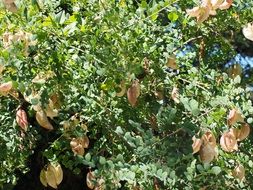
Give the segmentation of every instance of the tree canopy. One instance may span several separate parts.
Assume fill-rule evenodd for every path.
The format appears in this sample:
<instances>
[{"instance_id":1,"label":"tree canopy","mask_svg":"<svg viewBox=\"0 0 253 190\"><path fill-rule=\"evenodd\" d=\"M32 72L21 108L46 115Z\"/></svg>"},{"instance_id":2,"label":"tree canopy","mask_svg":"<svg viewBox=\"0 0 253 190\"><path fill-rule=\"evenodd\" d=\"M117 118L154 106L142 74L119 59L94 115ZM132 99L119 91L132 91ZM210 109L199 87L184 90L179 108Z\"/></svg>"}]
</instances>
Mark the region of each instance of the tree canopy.
<instances>
[{"instance_id":1,"label":"tree canopy","mask_svg":"<svg viewBox=\"0 0 253 190\"><path fill-rule=\"evenodd\" d=\"M253 1L239 0L83 0L2 0L0 11L0 78L0 111L1 115L0 140L1 151L0 158L0 186L4 189L18 189L15 185L27 173L32 170L33 185L27 181L26 189L33 188L40 189L44 187L57 189L156 189L251 189L253 173L253 154L251 126L253 121L252 90L253 23ZM82 184L67 182L69 173L80 178Z\"/></svg>"}]
</instances>

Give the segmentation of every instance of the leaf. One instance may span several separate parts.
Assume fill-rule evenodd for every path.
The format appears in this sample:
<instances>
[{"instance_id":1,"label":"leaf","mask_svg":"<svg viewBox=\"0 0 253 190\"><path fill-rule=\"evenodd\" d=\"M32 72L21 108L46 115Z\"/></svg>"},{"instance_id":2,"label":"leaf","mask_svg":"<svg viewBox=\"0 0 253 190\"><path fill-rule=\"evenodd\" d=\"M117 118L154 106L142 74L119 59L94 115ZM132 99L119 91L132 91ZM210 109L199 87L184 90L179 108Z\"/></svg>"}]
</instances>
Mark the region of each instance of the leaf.
<instances>
[{"instance_id":1,"label":"leaf","mask_svg":"<svg viewBox=\"0 0 253 190\"><path fill-rule=\"evenodd\" d=\"M168 15L168 19L173 22L177 21L179 16L178 16L176 12L170 12Z\"/></svg>"},{"instance_id":2,"label":"leaf","mask_svg":"<svg viewBox=\"0 0 253 190\"><path fill-rule=\"evenodd\" d=\"M189 103L191 110L192 114L195 116L197 116L200 112L199 107L198 109L199 104L196 100L192 99L191 99Z\"/></svg>"},{"instance_id":3,"label":"leaf","mask_svg":"<svg viewBox=\"0 0 253 190\"><path fill-rule=\"evenodd\" d=\"M220 174L222 170L221 169L221 168L217 166L213 166L215 167L212 167L211 172L215 174L216 175Z\"/></svg>"}]
</instances>

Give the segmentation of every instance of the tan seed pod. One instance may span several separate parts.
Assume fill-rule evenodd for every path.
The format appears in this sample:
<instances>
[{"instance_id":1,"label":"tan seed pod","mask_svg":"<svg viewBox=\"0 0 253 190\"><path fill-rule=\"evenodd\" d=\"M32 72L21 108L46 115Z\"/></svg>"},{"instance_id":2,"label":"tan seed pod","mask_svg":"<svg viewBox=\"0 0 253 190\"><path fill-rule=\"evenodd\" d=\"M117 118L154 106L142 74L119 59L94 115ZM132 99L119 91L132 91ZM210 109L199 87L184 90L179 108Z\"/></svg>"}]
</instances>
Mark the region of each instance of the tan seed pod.
<instances>
[{"instance_id":1,"label":"tan seed pod","mask_svg":"<svg viewBox=\"0 0 253 190\"><path fill-rule=\"evenodd\" d=\"M211 144L202 144L202 145L199 152L201 161L204 163L209 163L218 156L217 148L212 146Z\"/></svg>"},{"instance_id":2,"label":"tan seed pod","mask_svg":"<svg viewBox=\"0 0 253 190\"><path fill-rule=\"evenodd\" d=\"M43 168L40 173L40 181L43 185L43 186L47 187L47 181L46 176L46 172Z\"/></svg>"},{"instance_id":3,"label":"tan seed pod","mask_svg":"<svg viewBox=\"0 0 253 190\"><path fill-rule=\"evenodd\" d=\"M60 164L56 163L58 164L50 164L48 165L48 169L52 170L55 176L56 182L57 186L58 185L62 182L63 178L63 172Z\"/></svg>"},{"instance_id":4,"label":"tan seed pod","mask_svg":"<svg viewBox=\"0 0 253 190\"><path fill-rule=\"evenodd\" d=\"M8 94L10 90L11 90L13 85L12 86L12 81L10 81L5 83L4 83L0 85L0 93L4 95Z\"/></svg>"},{"instance_id":5,"label":"tan seed pod","mask_svg":"<svg viewBox=\"0 0 253 190\"><path fill-rule=\"evenodd\" d=\"M81 143L84 148L88 148L89 144L89 138L86 136L85 135L82 139Z\"/></svg>"},{"instance_id":6,"label":"tan seed pod","mask_svg":"<svg viewBox=\"0 0 253 190\"><path fill-rule=\"evenodd\" d=\"M240 141L241 141L248 137L250 133L250 128L249 124L246 123L245 122L239 130L239 134L237 136L237 140Z\"/></svg>"},{"instance_id":7,"label":"tan seed pod","mask_svg":"<svg viewBox=\"0 0 253 190\"><path fill-rule=\"evenodd\" d=\"M52 100L50 98L49 101L48 105L47 105L45 110L47 117L50 117L51 119L58 116L58 110L54 108L54 105Z\"/></svg>"},{"instance_id":8,"label":"tan seed pod","mask_svg":"<svg viewBox=\"0 0 253 190\"><path fill-rule=\"evenodd\" d=\"M74 155L78 155L83 156L84 154L84 148L82 144L84 143L82 141L84 140L81 138L73 138L70 143L70 145L74 154Z\"/></svg>"},{"instance_id":9,"label":"tan seed pod","mask_svg":"<svg viewBox=\"0 0 253 190\"><path fill-rule=\"evenodd\" d=\"M53 167L52 168L50 164L47 168L47 170L45 172L46 180L48 185L55 189L57 189L57 184L55 175Z\"/></svg>"},{"instance_id":10,"label":"tan seed pod","mask_svg":"<svg viewBox=\"0 0 253 190\"><path fill-rule=\"evenodd\" d=\"M197 139L194 135L192 138L193 142L192 146L193 152L192 154L194 154L198 152L199 152L200 148L202 144L202 140L198 138Z\"/></svg>"},{"instance_id":11,"label":"tan seed pod","mask_svg":"<svg viewBox=\"0 0 253 190\"><path fill-rule=\"evenodd\" d=\"M172 94L171 92L171 97L175 103L178 103L176 104L180 103L179 96L179 91L178 93L179 89L177 87L173 87Z\"/></svg>"},{"instance_id":12,"label":"tan seed pod","mask_svg":"<svg viewBox=\"0 0 253 190\"><path fill-rule=\"evenodd\" d=\"M219 7L219 9L224 10L229 9L231 6L233 2L233 0L225 0Z\"/></svg>"},{"instance_id":13,"label":"tan seed pod","mask_svg":"<svg viewBox=\"0 0 253 190\"><path fill-rule=\"evenodd\" d=\"M132 84L130 88L128 89L127 94L128 100L132 107L136 106L137 100L140 95L140 85L138 80L135 80Z\"/></svg>"},{"instance_id":14,"label":"tan seed pod","mask_svg":"<svg viewBox=\"0 0 253 190\"><path fill-rule=\"evenodd\" d=\"M14 3L14 0L3 0L4 5L5 4L9 4Z\"/></svg>"},{"instance_id":15,"label":"tan seed pod","mask_svg":"<svg viewBox=\"0 0 253 190\"><path fill-rule=\"evenodd\" d=\"M95 177L94 172L91 172L91 171L87 173L86 179L86 183L88 187L88 188L93 189L95 188L95 182L96 178Z\"/></svg>"},{"instance_id":16,"label":"tan seed pod","mask_svg":"<svg viewBox=\"0 0 253 190\"><path fill-rule=\"evenodd\" d=\"M25 111L21 108L19 108L16 113L16 120L19 126L25 131L27 131L28 124L27 115Z\"/></svg>"},{"instance_id":17,"label":"tan seed pod","mask_svg":"<svg viewBox=\"0 0 253 190\"><path fill-rule=\"evenodd\" d=\"M229 126L233 125L238 122L244 122L244 118L243 118L241 113L236 109L231 109L233 110L230 110L228 117L227 122Z\"/></svg>"},{"instance_id":18,"label":"tan seed pod","mask_svg":"<svg viewBox=\"0 0 253 190\"><path fill-rule=\"evenodd\" d=\"M18 9L15 3L11 3L9 4L5 4L6 9L11 12L14 13L15 13L19 10Z\"/></svg>"},{"instance_id":19,"label":"tan seed pod","mask_svg":"<svg viewBox=\"0 0 253 190\"><path fill-rule=\"evenodd\" d=\"M217 158L218 154L216 142L215 136L210 132L208 131L203 135L201 139L202 143L199 152L201 161L204 163L210 163L213 159Z\"/></svg>"},{"instance_id":20,"label":"tan seed pod","mask_svg":"<svg viewBox=\"0 0 253 190\"><path fill-rule=\"evenodd\" d=\"M45 112L42 110L41 111L37 111L36 114L36 119L40 126L44 128L49 130L53 130L53 127L49 121L47 117Z\"/></svg>"},{"instance_id":21,"label":"tan seed pod","mask_svg":"<svg viewBox=\"0 0 253 190\"><path fill-rule=\"evenodd\" d=\"M232 175L236 178L237 178L242 181L244 179L245 175L245 169L243 165L239 164L240 165L236 166L232 173Z\"/></svg>"},{"instance_id":22,"label":"tan seed pod","mask_svg":"<svg viewBox=\"0 0 253 190\"><path fill-rule=\"evenodd\" d=\"M238 150L238 146L236 136L238 132L236 129L231 129L228 131L223 133L220 139L220 144L222 149L227 152L232 152L236 150Z\"/></svg>"}]
</instances>

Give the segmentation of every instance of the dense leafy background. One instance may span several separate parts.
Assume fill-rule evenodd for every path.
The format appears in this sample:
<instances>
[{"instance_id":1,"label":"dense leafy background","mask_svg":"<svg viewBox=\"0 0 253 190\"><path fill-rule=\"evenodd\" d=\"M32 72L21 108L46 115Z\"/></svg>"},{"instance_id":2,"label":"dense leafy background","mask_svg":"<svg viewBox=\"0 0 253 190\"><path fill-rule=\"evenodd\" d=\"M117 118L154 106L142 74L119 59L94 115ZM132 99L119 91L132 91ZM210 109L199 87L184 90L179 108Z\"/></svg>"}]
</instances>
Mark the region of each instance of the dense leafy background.
<instances>
[{"instance_id":1,"label":"dense leafy background","mask_svg":"<svg viewBox=\"0 0 253 190\"><path fill-rule=\"evenodd\" d=\"M18 13L8 12L2 3L0 14L0 35L4 36L6 32L13 34L22 31L30 33L29 42L25 40L14 41L7 49L1 41L0 62L5 68L1 77L1 82L13 81L15 91L18 92L18 96L1 96L0 101L1 121L0 136L1 156L0 184L3 189L12 188L20 189L43 188L39 181L39 172L49 161L58 161L64 169L64 180L58 189L85 189L86 172L94 171L98 179L102 179L105 189L201 189L251 189L253 160L252 134L239 144L239 150L231 153L226 153L218 145L219 157L209 164L203 164L197 154L192 154L192 136L211 130L218 143L222 133L228 129L227 118L230 109L238 107L248 123L252 122L253 107L250 97L250 88L252 81L250 58L253 54L251 41L243 37L242 27L252 20L253 1L235 0L229 10L218 11L216 16L212 16L201 24L197 24L195 19L188 16L185 10L196 6L199 1L179 0L150 1L140 0L84 0L80 1L72 0L51 1L47 0L17 1ZM57 94L60 103L59 116L49 120L54 127L54 131L48 131L38 125L32 105L36 105L39 100L44 107L53 94ZM134 79L138 79L141 86L141 94L135 107L130 106L126 94L121 98L115 94L120 91L121 80L129 89ZM70 147L71 138L85 135L90 139L90 145L83 156L75 156ZM20 105L25 109L28 115L29 126L26 133L16 124L16 110ZM231 172L238 163L244 165L246 172L244 182L232 177ZM226 74L229 67L237 63L243 66L241 77L231 78ZM172 53L176 55L177 70L169 69L166 64ZM180 96L180 104L175 103L171 98L172 87L178 87ZM34 98L29 102L24 97L40 92L41 100ZM44 80L37 83L32 81L40 72ZM64 122L72 123L70 129L63 128Z\"/></svg>"}]
</instances>

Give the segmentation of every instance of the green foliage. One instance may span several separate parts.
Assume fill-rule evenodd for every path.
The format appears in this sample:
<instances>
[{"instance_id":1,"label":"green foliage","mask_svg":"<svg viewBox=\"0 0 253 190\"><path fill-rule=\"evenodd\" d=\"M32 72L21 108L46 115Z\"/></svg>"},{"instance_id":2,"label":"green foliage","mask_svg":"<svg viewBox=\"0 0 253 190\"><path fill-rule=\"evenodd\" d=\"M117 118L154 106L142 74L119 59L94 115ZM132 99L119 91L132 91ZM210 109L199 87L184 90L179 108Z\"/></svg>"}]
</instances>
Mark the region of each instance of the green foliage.
<instances>
[{"instance_id":1,"label":"green foliage","mask_svg":"<svg viewBox=\"0 0 253 190\"><path fill-rule=\"evenodd\" d=\"M28 172L29 168L27 164L35 149L41 153L40 159L43 164L56 161L76 174L80 174L85 168L90 168L105 189L115 189L119 188L130 189L198 189L202 188L213 189L251 189L253 160L252 134L240 143L238 150L230 153L224 151L218 143L222 134L229 129L227 119L230 109L238 108L248 124L252 123L253 109L247 77L239 76L232 78L226 72L226 65L237 53L235 44L238 39L247 44L241 32L242 27L251 20L253 3L235 0L232 7L227 10L219 11L202 24L198 24L186 14L186 10L196 6L195 1L177 0L152 1L100 0L22 1L16 1L18 13L12 13L3 7L0 10L0 35L2 36L0 56L1 63L4 67L1 77L1 84L10 81L14 82L12 90L7 96L3 95L0 99L1 124L0 131L1 160L0 185L10 183L15 184L17 179L16 171ZM210 130L215 136L218 146L218 158L209 163L202 163L198 153L192 154L192 136L200 136ZM59 116L48 119L55 129L51 131L44 129L36 118L36 106L40 105L45 111L51 99L56 93ZM129 104L126 91L122 97L117 95L123 88L121 82L129 89L135 79L139 81L141 94L138 98L137 105L133 107ZM90 140L89 147L85 148L85 155L75 155L70 144L72 139L87 136ZM29 126L26 132L19 127L16 121L16 110L20 105L28 115ZM232 176L232 170L240 163L246 168L245 180L241 181ZM175 54L178 69L168 68L167 62ZM174 102L171 93L175 87L179 90L179 103ZM20 31L25 32L26 36L19 39L12 37ZM13 38L7 46L4 41L7 33ZM241 126L236 124L236 129Z\"/></svg>"}]
</instances>

